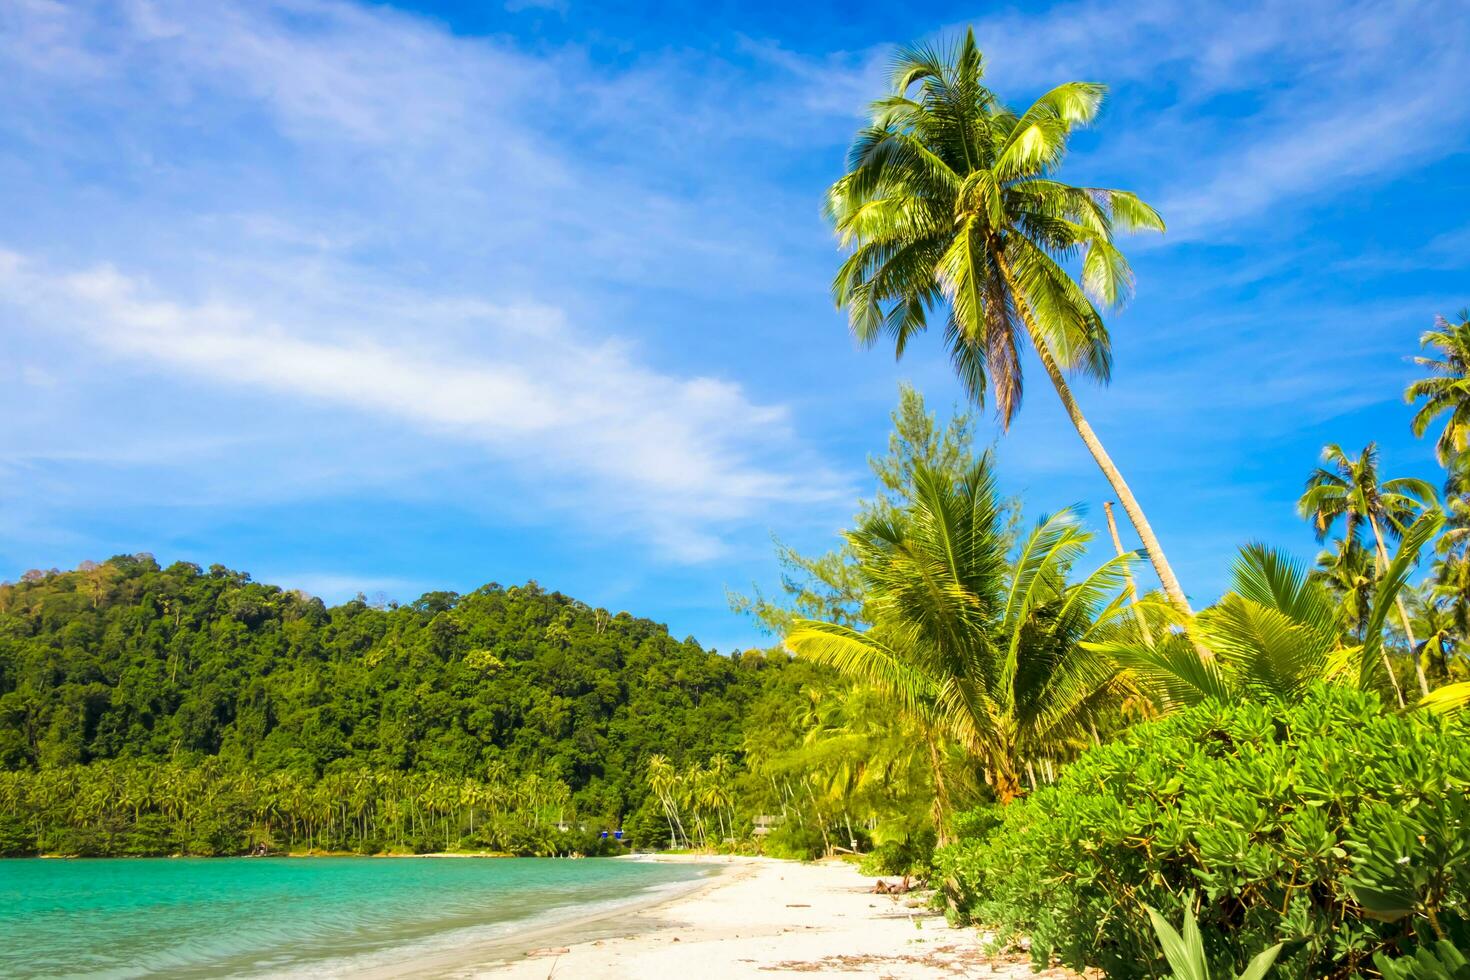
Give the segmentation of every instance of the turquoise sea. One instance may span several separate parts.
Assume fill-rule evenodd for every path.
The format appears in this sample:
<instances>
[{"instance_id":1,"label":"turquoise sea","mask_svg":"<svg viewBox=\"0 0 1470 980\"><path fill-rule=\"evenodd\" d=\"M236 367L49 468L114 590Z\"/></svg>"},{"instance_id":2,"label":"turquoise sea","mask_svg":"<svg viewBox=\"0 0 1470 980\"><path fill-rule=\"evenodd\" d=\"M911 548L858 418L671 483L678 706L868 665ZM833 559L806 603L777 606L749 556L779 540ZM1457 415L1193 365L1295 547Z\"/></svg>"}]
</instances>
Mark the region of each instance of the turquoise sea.
<instances>
[{"instance_id":1,"label":"turquoise sea","mask_svg":"<svg viewBox=\"0 0 1470 980\"><path fill-rule=\"evenodd\" d=\"M534 929L607 913L615 924L617 910L686 886L707 872L695 866L612 859L559 860L555 859L186 858L172 859L0 860L0 977L84 977L351 976L395 973L457 951L491 948Z\"/></svg>"}]
</instances>

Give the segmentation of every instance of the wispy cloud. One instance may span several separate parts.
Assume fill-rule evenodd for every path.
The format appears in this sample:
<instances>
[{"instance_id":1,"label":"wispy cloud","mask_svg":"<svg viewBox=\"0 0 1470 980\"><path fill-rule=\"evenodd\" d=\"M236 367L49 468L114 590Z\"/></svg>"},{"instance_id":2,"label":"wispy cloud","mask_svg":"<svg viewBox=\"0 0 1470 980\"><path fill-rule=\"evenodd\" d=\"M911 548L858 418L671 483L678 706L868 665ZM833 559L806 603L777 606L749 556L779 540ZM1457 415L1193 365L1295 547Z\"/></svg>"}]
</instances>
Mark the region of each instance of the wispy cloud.
<instances>
[{"instance_id":1,"label":"wispy cloud","mask_svg":"<svg viewBox=\"0 0 1470 980\"><path fill-rule=\"evenodd\" d=\"M401 305L418 309L414 322L374 322L369 312L351 325L278 321L248 306L217 303L187 305L153 295L146 286L108 267L73 273L43 272L16 254L0 253L0 299L31 323L78 333L93 348L206 380L346 407L478 445L563 487L580 478L588 494L607 503L600 509L633 515L670 554L692 561L719 551L709 525L745 518L774 502L820 502L833 484L802 480L760 458L794 444L785 408L755 404L733 383L709 377L678 377L647 368L625 346L577 332L551 307L500 307L482 301L404 296ZM429 346L377 339L393 335L442 338ZM456 345L442 339L452 334L475 341Z\"/></svg>"},{"instance_id":2,"label":"wispy cloud","mask_svg":"<svg viewBox=\"0 0 1470 980\"><path fill-rule=\"evenodd\" d=\"M394 576L377 576L314 570L262 569L254 576L257 580L274 584L286 589L297 589L321 598L330 603L343 602L361 594L371 602L386 601L411 601L429 588L425 583Z\"/></svg>"},{"instance_id":3,"label":"wispy cloud","mask_svg":"<svg viewBox=\"0 0 1470 980\"><path fill-rule=\"evenodd\" d=\"M800 437L780 400L752 395L713 364L647 345L649 324L625 291L657 289L696 295L721 278L746 295L781 290L791 274L778 231L793 224L778 195L743 195L741 173L670 188L659 176L691 147L625 138L631 132L660 133L673 99L691 121L709 116L703 147L733 140L713 118L735 78L673 57L599 70L572 48L528 56L498 38L463 37L409 13L330 0L203 4L150 0L62 5L29 0L7 12L10 41L0 51L18 83L0 95L0 130L25 151L9 160L30 186L56 186L26 202L37 230L70 219L79 192L92 195L98 233L86 243L25 234L0 243L5 330L41 364L68 355L72 386L109 357L170 384L267 394L305 419L334 410L464 447L519 487L541 489L505 509L595 527L602 536L645 536L663 557L692 562L726 552L729 529L767 520L771 508L829 503L843 482ZM337 462L281 474L272 492L385 480L383 460L359 471ZM27 443L0 455L30 465L62 458ZM676 95L698 70L718 89L694 100ZM402 484L425 472L417 451L401 461ZM180 420L174 446L196 437L189 419ZM80 165L92 175L84 192L68 174Z\"/></svg>"}]
</instances>

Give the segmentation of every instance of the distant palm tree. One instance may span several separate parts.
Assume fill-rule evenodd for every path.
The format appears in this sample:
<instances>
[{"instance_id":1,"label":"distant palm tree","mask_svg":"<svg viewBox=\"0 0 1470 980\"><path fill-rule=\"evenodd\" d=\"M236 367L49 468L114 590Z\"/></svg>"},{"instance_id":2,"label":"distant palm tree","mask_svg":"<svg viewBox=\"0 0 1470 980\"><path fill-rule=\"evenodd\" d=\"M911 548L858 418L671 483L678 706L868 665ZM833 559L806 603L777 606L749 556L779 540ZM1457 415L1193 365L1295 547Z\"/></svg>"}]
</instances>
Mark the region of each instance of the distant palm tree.
<instances>
[{"instance_id":1,"label":"distant palm tree","mask_svg":"<svg viewBox=\"0 0 1470 980\"><path fill-rule=\"evenodd\" d=\"M660 754L655 754L648 760L646 776L649 787L661 804L670 828L671 846L676 846L681 838L688 843L675 801L680 783L680 776L666 757Z\"/></svg>"},{"instance_id":2,"label":"distant palm tree","mask_svg":"<svg viewBox=\"0 0 1470 980\"><path fill-rule=\"evenodd\" d=\"M1442 555L1465 557L1470 550L1470 484L1470 474L1458 468L1451 472L1446 482L1446 498L1442 506L1446 519L1446 527L1436 545L1436 550Z\"/></svg>"},{"instance_id":3,"label":"distant palm tree","mask_svg":"<svg viewBox=\"0 0 1470 980\"><path fill-rule=\"evenodd\" d=\"M710 758L704 770L707 780L701 791L701 802L715 811L721 831L722 839L734 833L734 798L731 785L734 772L734 764L728 755L719 754ZM728 826L726 819L727 812L729 816Z\"/></svg>"},{"instance_id":4,"label":"distant palm tree","mask_svg":"<svg viewBox=\"0 0 1470 980\"><path fill-rule=\"evenodd\" d=\"M1312 522L1319 541L1324 540L1340 518L1344 522L1343 540L1357 540L1364 526L1370 529L1376 546L1379 575L1383 576L1389 563L1384 531L1397 539L1417 514L1437 506L1436 494L1429 482L1413 478L1397 478L1380 482L1378 449L1371 441L1356 458L1351 457L1337 444L1327 444L1322 453L1323 465L1311 474L1298 504L1300 514ZM1410 618L1401 597L1397 597L1398 614L1415 663L1417 680L1423 694L1429 694L1427 678L1418 655ZM1389 674L1400 704L1405 702L1390 668Z\"/></svg>"},{"instance_id":5,"label":"distant palm tree","mask_svg":"<svg viewBox=\"0 0 1470 980\"><path fill-rule=\"evenodd\" d=\"M1410 590L1408 602L1417 635L1422 637L1422 656L1435 655L1439 678L1442 683L1450 681L1450 652L1455 649L1463 632L1463 609L1461 604L1445 594L1442 581L1425 582L1419 589ZM1446 572L1441 561L1436 568L1436 579Z\"/></svg>"},{"instance_id":6,"label":"distant palm tree","mask_svg":"<svg viewBox=\"0 0 1470 980\"><path fill-rule=\"evenodd\" d=\"M1318 556L1311 577L1324 585L1337 597L1341 624L1344 631L1353 635L1361 641L1371 605L1377 574L1375 557L1358 541L1340 538L1333 549L1322 551Z\"/></svg>"},{"instance_id":7,"label":"distant palm tree","mask_svg":"<svg viewBox=\"0 0 1470 980\"><path fill-rule=\"evenodd\" d=\"M1084 640L1110 638L1115 625L1128 619L1122 572L1132 555L1113 559L1079 583L1068 584L1068 573L1092 536L1066 510L1042 522L1022 543L1014 562L1008 561L1004 510L996 496L988 453L961 477L922 466L916 470L910 499L890 515L872 517L848 536L864 583L866 632L841 624L798 619L786 642L790 648L888 694L902 711L929 732L951 734L986 767L1000 801L1009 802L1022 793L1020 776L1028 761L1049 758L1086 737L1089 721L1114 693L1115 667L1080 647ZM936 785L942 788L942 763L933 755Z\"/></svg>"},{"instance_id":8,"label":"distant palm tree","mask_svg":"<svg viewBox=\"0 0 1470 980\"><path fill-rule=\"evenodd\" d=\"M1113 240L1114 230L1164 230L1160 215L1131 192L1068 185L1055 179L1073 130L1094 120L1106 90L1099 84L1072 81L1052 89L1018 117L983 82L983 58L969 31L953 50L922 46L901 50L893 66L891 94L872 103L872 121L853 139L847 173L828 190L826 209L843 246L852 249L833 282L834 299L848 311L853 334L869 346L886 333L899 355L937 312L944 320L944 340L958 376L978 404L992 391L1002 424L1008 426L1022 399L1022 356L1027 345L1035 350L1066 412L1127 512L1172 603L1187 617L1189 602L1136 498L1078 406L1065 373L1078 372L1105 383L1111 374L1110 339L1094 301L1110 308L1125 301L1133 286L1129 265ZM1080 284L1062 263L1080 260Z\"/></svg>"},{"instance_id":9,"label":"distant palm tree","mask_svg":"<svg viewBox=\"0 0 1470 980\"><path fill-rule=\"evenodd\" d=\"M1435 328L1421 335L1421 347L1434 349L1435 356L1419 356L1414 359L1416 364L1427 369L1430 376L1411 383L1405 390L1405 400L1410 403L1423 401L1412 421L1413 434L1420 437L1442 416L1448 416L1436 442L1436 454L1441 465L1447 465L1470 448L1470 308L1458 314L1461 323L1452 323L1443 316L1436 317Z\"/></svg>"}]
</instances>

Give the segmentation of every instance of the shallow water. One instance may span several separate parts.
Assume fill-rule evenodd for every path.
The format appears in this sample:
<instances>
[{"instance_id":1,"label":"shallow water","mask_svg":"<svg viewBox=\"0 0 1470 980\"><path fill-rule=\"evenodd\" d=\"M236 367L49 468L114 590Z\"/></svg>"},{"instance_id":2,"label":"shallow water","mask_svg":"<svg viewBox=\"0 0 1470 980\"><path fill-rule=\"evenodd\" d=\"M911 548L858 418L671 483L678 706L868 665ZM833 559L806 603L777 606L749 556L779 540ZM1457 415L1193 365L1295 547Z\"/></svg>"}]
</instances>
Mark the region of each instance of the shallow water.
<instances>
[{"instance_id":1,"label":"shallow water","mask_svg":"<svg viewBox=\"0 0 1470 980\"><path fill-rule=\"evenodd\" d=\"M178 859L0 860L0 977L278 976L282 975L349 976L369 969L382 970L451 948L488 944L542 924L565 921L643 899L704 875L696 866L607 859L561 859L188 858Z\"/></svg>"}]
</instances>

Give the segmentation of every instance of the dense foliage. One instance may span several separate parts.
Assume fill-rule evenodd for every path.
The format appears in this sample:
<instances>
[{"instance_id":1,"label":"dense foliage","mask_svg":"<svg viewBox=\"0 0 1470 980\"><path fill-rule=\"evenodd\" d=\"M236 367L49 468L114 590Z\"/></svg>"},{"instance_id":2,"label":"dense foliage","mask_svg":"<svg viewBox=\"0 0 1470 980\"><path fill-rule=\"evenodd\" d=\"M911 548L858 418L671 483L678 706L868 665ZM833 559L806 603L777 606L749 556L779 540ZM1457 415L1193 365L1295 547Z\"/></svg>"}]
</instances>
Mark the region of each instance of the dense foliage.
<instances>
[{"instance_id":1,"label":"dense foliage","mask_svg":"<svg viewBox=\"0 0 1470 980\"><path fill-rule=\"evenodd\" d=\"M451 779L440 773L337 768L319 777L287 770L264 772L253 767L231 768L215 756L188 763L115 760L45 770L0 772L0 854L43 852L85 856L186 854L227 855L261 846L271 849L327 849L365 852L473 848L520 854L600 853L619 848L616 838L600 836L599 824L569 823L575 812L566 784L529 774L514 780Z\"/></svg>"},{"instance_id":2,"label":"dense foliage","mask_svg":"<svg viewBox=\"0 0 1470 980\"><path fill-rule=\"evenodd\" d=\"M788 647L887 694L933 745L946 735L966 748L1002 801L1020 796L1026 768L1053 762L1096 730L1096 722L1118 702L1115 665L1087 649L1083 641L1114 637L1125 606L1119 593L1127 558L1115 558L1076 583L1068 579L1092 537L1069 509L1044 519L1016 545L1013 561L990 454L985 454L959 475L921 465L914 470L910 495L890 515L873 518L848 535L864 589L867 629L798 618L786 638ZM949 807L943 779L939 779L936 818L942 824Z\"/></svg>"},{"instance_id":3,"label":"dense foliage","mask_svg":"<svg viewBox=\"0 0 1470 980\"><path fill-rule=\"evenodd\" d=\"M374 607L359 599L334 608L217 565L206 571L185 562L161 569L148 555L123 556L63 573L28 573L22 582L0 586L0 770L4 770L4 847L11 852L48 849L99 851L240 850L255 836L316 846L441 848L461 843L548 851L555 827L618 828L625 822L656 844L661 817L644 774L649 760L658 754L683 771L744 755L743 720L761 698L787 705L818 669L753 652L732 659L674 639L657 623L593 608L535 586L487 586L469 594L431 593L408 605Z\"/></svg>"},{"instance_id":4,"label":"dense foliage","mask_svg":"<svg viewBox=\"0 0 1470 980\"><path fill-rule=\"evenodd\" d=\"M1369 965L1374 954L1391 955L1446 936L1463 936L1470 892L1470 745L1452 723L1427 713L1389 714L1376 696L1346 687L1318 686L1295 705L1209 702L1133 729L1119 741L1094 749L1064 771L1058 781L1017 804L971 812L964 822L965 841L939 853L958 917L998 927L1005 936L1029 935L1037 963L1054 955L1072 966L1098 965L1113 977L1156 976L1163 962L1142 952L1156 948L1145 905L1178 923L1195 902L1208 958L1222 972L1241 970L1252 957L1279 942L1283 976L1347 976Z\"/></svg>"}]
</instances>

